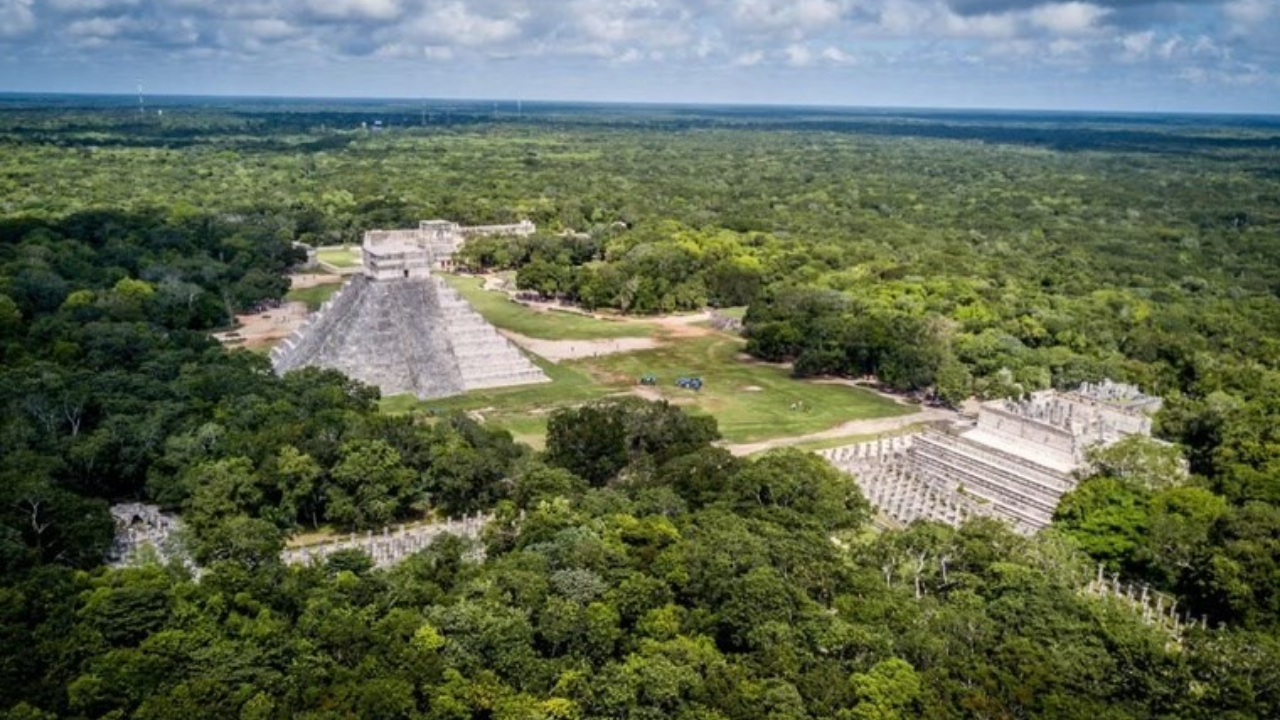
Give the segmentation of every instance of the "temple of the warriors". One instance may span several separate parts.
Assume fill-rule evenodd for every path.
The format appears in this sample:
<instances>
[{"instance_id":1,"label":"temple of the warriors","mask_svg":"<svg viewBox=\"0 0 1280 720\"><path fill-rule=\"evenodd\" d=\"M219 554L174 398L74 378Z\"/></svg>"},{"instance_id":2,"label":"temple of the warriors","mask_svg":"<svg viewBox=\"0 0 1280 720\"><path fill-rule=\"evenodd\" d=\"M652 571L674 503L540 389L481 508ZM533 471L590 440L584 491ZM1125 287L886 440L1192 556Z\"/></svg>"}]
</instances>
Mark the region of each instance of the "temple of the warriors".
<instances>
[{"instance_id":1,"label":"temple of the warriors","mask_svg":"<svg viewBox=\"0 0 1280 720\"><path fill-rule=\"evenodd\" d=\"M1003 519L1022 532L1032 533L1048 525L1061 497L1076 486L1076 471L1085 464L1087 449L1110 445L1130 435L1150 436L1150 415L1160 408L1160 399L1143 394L1132 386L1103 381L1097 384L1086 383L1073 392L1041 391L1021 401L1003 400L982 404L976 422L826 450L820 453L835 466L855 476L864 493L885 518L905 524L920 518L957 524L970 517L985 516Z\"/></svg>"},{"instance_id":2,"label":"temple of the warriors","mask_svg":"<svg viewBox=\"0 0 1280 720\"><path fill-rule=\"evenodd\" d=\"M444 221L425 221L415 230L367 231L362 242L362 272L355 276L297 331L271 351L272 366L279 373L305 366L329 367L380 389L384 396L410 393L422 399L450 396L476 389L544 382L549 378L480 316L471 306L432 272L432 268L444 268L467 237L488 234L531 234L535 226L527 221L515 225L467 227Z\"/></svg>"}]
</instances>

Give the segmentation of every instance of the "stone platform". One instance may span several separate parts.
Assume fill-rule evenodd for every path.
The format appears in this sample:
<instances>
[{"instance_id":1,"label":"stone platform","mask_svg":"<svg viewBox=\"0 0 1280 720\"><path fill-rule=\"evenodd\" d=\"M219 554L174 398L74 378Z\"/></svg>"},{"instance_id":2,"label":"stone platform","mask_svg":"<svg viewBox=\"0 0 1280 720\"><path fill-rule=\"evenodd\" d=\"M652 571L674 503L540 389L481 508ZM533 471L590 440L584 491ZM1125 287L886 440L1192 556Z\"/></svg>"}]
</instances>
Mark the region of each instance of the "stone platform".
<instances>
[{"instance_id":1,"label":"stone platform","mask_svg":"<svg viewBox=\"0 0 1280 720\"><path fill-rule=\"evenodd\" d=\"M1086 465L1087 450L1111 444L1131 435L1149 436L1151 424L1149 414L1160 407L1159 399L1146 396L1129 386L1106 382L1095 385L1087 384L1072 392L1043 391L1020 401L995 401L982 404L977 421L943 430L929 429L920 433L824 450L819 454L840 469L854 476L868 499L889 523L908 524L916 520L934 520L956 525L971 517L994 517L1005 521L1021 532L1032 533L1048 525L1062 496L1076 487L1078 471Z\"/></svg>"},{"instance_id":2,"label":"stone platform","mask_svg":"<svg viewBox=\"0 0 1280 720\"><path fill-rule=\"evenodd\" d=\"M412 394L421 399L446 397L477 389L547 382L547 376L471 307L461 296L431 272L441 253L457 250L424 231L371 231L364 236L362 270L299 329L271 351L272 365L280 373L306 366L330 368L379 388L384 396Z\"/></svg>"}]
</instances>

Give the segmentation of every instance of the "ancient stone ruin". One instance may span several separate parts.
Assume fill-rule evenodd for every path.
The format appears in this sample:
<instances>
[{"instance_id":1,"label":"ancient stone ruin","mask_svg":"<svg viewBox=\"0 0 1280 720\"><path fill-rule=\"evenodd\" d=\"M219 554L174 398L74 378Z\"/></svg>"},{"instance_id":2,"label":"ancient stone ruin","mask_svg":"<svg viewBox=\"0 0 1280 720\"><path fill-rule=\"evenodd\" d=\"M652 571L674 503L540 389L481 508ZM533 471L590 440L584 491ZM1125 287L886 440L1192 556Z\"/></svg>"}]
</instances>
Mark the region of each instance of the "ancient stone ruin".
<instances>
[{"instance_id":1,"label":"ancient stone ruin","mask_svg":"<svg viewBox=\"0 0 1280 720\"><path fill-rule=\"evenodd\" d=\"M334 553L346 550L354 550L368 555L376 567L387 567L396 564L425 549L441 536L448 534L470 541L480 541L483 530L492 519L492 515L477 515L411 527L401 525L394 531L388 527L377 533L369 531L362 535L352 533L349 537L319 544L287 549L282 553L282 560L287 564L298 564L309 565L323 562ZM473 543L468 559L483 560L483 546Z\"/></svg>"},{"instance_id":2,"label":"ancient stone ruin","mask_svg":"<svg viewBox=\"0 0 1280 720\"><path fill-rule=\"evenodd\" d=\"M445 267L466 237L484 234L530 234L535 227L527 221L517 225L468 228L444 221L425 221L415 230L369 231L362 243L363 269L292 335L270 353L274 368L279 374L304 366L331 368L381 389L384 396L410 393L422 399L451 396L475 389L547 382L545 374L487 322L451 288L432 273L432 268Z\"/></svg>"},{"instance_id":3,"label":"ancient stone ruin","mask_svg":"<svg viewBox=\"0 0 1280 720\"><path fill-rule=\"evenodd\" d=\"M182 527L180 520L175 516L162 512L158 506L139 503L122 503L111 506L109 510L115 522L115 533L106 558L107 564L115 568L137 564L150 554L164 564L176 559L186 565L190 562L176 534Z\"/></svg>"},{"instance_id":4,"label":"ancient stone ruin","mask_svg":"<svg viewBox=\"0 0 1280 720\"><path fill-rule=\"evenodd\" d=\"M1083 385L1074 392L1041 391L1022 401L1001 400L982 404L976 423L828 449L819 453L838 468L854 475L869 500L887 519L905 524L920 518L958 524L971 517L986 516L1006 520L1021 532L1032 533L1048 525L1062 495L1076 487L1076 471L1085 464L1087 449L1112 444L1130 435L1150 436L1150 414L1160 407L1160 399L1144 395L1132 386L1106 382Z\"/></svg>"}]
</instances>

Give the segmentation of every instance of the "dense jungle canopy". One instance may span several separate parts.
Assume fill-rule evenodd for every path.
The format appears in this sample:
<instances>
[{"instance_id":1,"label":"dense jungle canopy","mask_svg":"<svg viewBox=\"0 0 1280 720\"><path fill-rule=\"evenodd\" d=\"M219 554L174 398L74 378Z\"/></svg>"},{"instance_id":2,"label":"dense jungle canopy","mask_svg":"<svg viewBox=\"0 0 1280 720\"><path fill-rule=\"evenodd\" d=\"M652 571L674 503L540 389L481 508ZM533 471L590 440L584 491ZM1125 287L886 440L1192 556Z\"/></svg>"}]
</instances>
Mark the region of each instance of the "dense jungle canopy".
<instances>
[{"instance_id":1,"label":"dense jungle canopy","mask_svg":"<svg viewBox=\"0 0 1280 720\"><path fill-rule=\"evenodd\" d=\"M1277 718L1280 704L1280 120L1257 118L595 106L526 103L521 115L480 104L167 99L143 116L122 99L0 96L0 693L0 709L10 718L909 718ZM473 224L533 219L537 236L472 242L460 258L469 268L513 270L528 291L634 314L745 304L749 353L793 364L796 376L873 374L888 386L956 403L1112 377L1165 397L1156 432L1190 463L1191 478L1171 483L1159 448L1130 446L1099 461L1047 531L1026 539L990 522L877 531L856 484L799 450L738 459L715 447L715 419L640 401L605 401L553 415L544 453L465 416L425 419L379 413L377 392L327 370L274 376L264 356L222 348L208 336L239 311L279 301L302 244L350 244L368 228L409 226L436 216ZM278 554L287 536L319 526L365 530L414 516L493 511L481 561L452 539L388 571L353 553L307 568L282 566ZM200 576L179 565L108 570L101 562L113 530L108 503L142 499L182 513ZM1098 564L1173 595L1208 626L1176 641L1124 607L1080 592Z\"/></svg>"}]
</instances>

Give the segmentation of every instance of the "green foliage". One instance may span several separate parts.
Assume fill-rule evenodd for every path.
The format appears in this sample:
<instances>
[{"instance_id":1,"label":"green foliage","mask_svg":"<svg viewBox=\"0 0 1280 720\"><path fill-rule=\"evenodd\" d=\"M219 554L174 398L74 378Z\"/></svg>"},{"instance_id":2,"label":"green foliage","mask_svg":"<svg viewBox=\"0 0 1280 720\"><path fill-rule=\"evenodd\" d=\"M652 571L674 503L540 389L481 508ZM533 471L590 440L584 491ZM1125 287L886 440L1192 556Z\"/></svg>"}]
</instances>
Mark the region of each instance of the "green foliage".
<instances>
[{"instance_id":1,"label":"green foliage","mask_svg":"<svg viewBox=\"0 0 1280 720\"><path fill-rule=\"evenodd\" d=\"M898 657L878 662L866 673L856 673L849 679L858 702L847 715L854 720L901 720L915 716L914 706L921 694L921 680L912 666Z\"/></svg>"},{"instance_id":2,"label":"green foliage","mask_svg":"<svg viewBox=\"0 0 1280 720\"><path fill-rule=\"evenodd\" d=\"M1209 119L871 116L821 110L587 110L558 106L522 123L489 122L486 109L413 130L397 108L329 103L185 108L152 125L116 108L6 108L1 114L0 367L0 708L8 717L591 718L1239 718L1280 716L1277 561L1280 556L1280 320L1274 122ZM457 417L380 417L376 392L332 372L308 370L277 379L260 356L223 351L204 334L238 311L280 300L296 242L350 244L367 228L403 226L436 215L470 223L534 219L542 235L471 242L460 259L471 267L512 269L526 288L637 315L745 302L749 352L765 360L794 360L794 375L873 374L884 384L956 403L970 393L999 397L1112 376L1168 397L1158 430L1188 456L1193 478L1171 482L1172 451L1120 447L1064 502L1055 531L1024 539L989 521L871 533L857 488L814 459L789 451L741 461L712 446L717 424L667 405L609 401L555 412L542 466L504 434ZM386 571L349 552L319 567L281 567L283 535L303 525L373 526L417 513L497 510L478 564L451 538ZM112 528L105 500L140 497L184 510L203 571L197 581L179 568L96 568ZM1188 633L1180 648L1132 614L1078 592L1096 559L1181 596L1183 606L1229 629ZM780 426L789 397L729 404L745 385L769 386L779 369L730 365L738 344L686 344L724 375L724 395L704 396L737 438ZM589 370L632 379L657 367L654 354L551 370L564 384L515 390L527 404L567 406L598 398L580 375ZM539 314L506 302L502 326L542 338L651 334L652 327ZM343 130L376 110L398 129L378 135ZM855 404L829 403L816 425L856 413Z\"/></svg>"},{"instance_id":3,"label":"green foliage","mask_svg":"<svg viewBox=\"0 0 1280 720\"><path fill-rule=\"evenodd\" d=\"M1147 490L1156 491L1184 484L1187 475L1182 454L1176 447L1156 442L1135 434L1107 447L1091 451L1087 457L1093 474L1111 477Z\"/></svg>"},{"instance_id":4,"label":"green foliage","mask_svg":"<svg viewBox=\"0 0 1280 720\"><path fill-rule=\"evenodd\" d=\"M340 451L339 461L332 471L334 483L329 490L327 500L328 516L336 522L360 529L382 527L392 521L413 490L414 473L402 464L400 454L389 444L381 440L362 441L358 440L345 444Z\"/></svg>"},{"instance_id":5,"label":"green foliage","mask_svg":"<svg viewBox=\"0 0 1280 720\"><path fill-rule=\"evenodd\" d=\"M1114 570L1119 570L1125 559L1134 553L1145 533L1150 493L1141 488L1111 477L1097 477L1084 482L1075 490L1062 498L1055 514L1055 524L1076 540L1089 555L1106 563Z\"/></svg>"},{"instance_id":6,"label":"green foliage","mask_svg":"<svg viewBox=\"0 0 1280 720\"><path fill-rule=\"evenodd\" d=\"M546 458L548 463L566 469L595 486L603 485L629 465L644 460L659 463L697 449L720 437L713 417L689 415L665 402L646 402L636 397L614 400L601 400L576 409L560 410L553 414L548 423Z\"/></svg>"}]
</instances>

